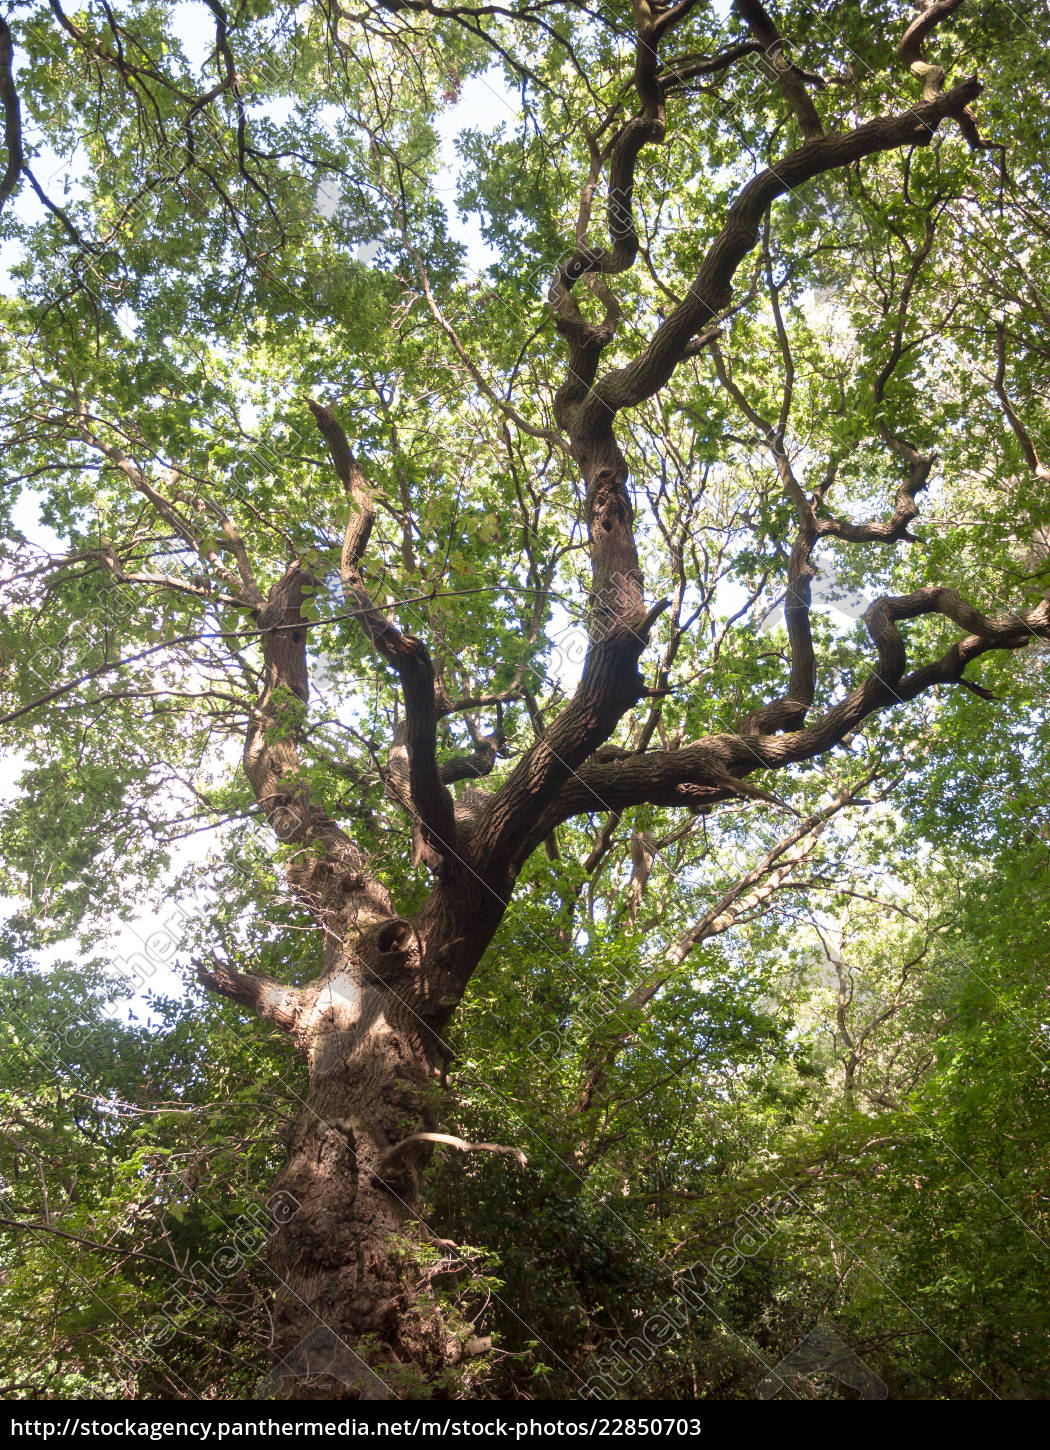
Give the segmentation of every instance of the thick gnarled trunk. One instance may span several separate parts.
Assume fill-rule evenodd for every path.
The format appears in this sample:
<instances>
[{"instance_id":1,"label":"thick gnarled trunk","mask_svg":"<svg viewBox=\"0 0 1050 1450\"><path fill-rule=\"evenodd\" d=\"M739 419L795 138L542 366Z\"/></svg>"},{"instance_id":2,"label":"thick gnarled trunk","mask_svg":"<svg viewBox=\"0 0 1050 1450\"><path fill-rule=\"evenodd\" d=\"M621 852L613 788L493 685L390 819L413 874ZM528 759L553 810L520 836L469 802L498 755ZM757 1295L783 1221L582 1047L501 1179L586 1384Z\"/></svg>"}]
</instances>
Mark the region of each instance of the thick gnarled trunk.
<instances>
[{"instance_id":1,"label":"thick gnarled trunk","mask_svg":"<svg viewBox=\"0 0 1050 1450\"><path fill-rule=\"evenodd\" d=\"M354 943L338 945L330 927L326 934L328 966L320 978L300 988L219 964L197 972L204 984L284 1030L308 1062L308 1094L283 1134L288 1153L272 1197L282 1207L266 1255L274 1280L273 1337L274 1368L256 1389L263 1398L302 1399L424 1398L453 1393L453 1366L484 1347L468 1325L429 1295L431 1274L419 1251L432 1237L420 1211L420 1178L437 1141L459 1149L507 1152L523 1163L521 1151L494 1144L475 1145L439 1132L437 1065L445 1050L442 1032L502 915L502 898L472 875L435 890L418 918L393 918L350 934ZM321 920L334 921L340 913L339 892L332 882L332 905ZM314 880L314 900L328 881Z\"/></svg>"},{"instance_id":2,"label":"thick gnarled trunk","mask_svg":"<svg viewBox=\"0 0 1050 1450\"><path fill-rule=\"evenodd\" d=\"M276 1280L274 1348L278 1362L267 1386L276 1398L379 1399L392 1394L428 1395L454 1355L455 1338L425 1301L425 1276L412 1249L423 1231L418 1218L418 1178L428 1144L413 1144L411 1153L391 1154L406 1137L431 1127L432 1036L409 1005L385 988L367 981L361 965L351 960L326 977L300 1015L296 1033L309 1058L310 1081L307 1101L285 1132L289 1158L276 1186L289 1211L271 1239L269 1259Z\"/></svg>"}]
</instances>

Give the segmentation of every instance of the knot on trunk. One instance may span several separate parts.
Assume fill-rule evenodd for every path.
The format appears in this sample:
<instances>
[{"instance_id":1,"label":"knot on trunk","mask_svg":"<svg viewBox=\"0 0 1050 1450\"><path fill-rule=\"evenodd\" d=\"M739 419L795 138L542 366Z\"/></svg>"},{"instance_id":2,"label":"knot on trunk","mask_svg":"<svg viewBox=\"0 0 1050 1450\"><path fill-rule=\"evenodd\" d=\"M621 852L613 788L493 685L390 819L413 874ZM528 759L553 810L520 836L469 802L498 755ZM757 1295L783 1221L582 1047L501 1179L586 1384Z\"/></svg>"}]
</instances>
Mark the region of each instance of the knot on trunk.
<instances>
[{"instance_id":1,"label":"knot on trunk","mask_svg":"<svg viewBox=\"0 0 1050 1450\"><path fill-rule=\"evenodd\" d=\"M417 979L423 956L422 942L413 923L405 918L394 917L382 920L365 933L356 946L355 953L364 969L366 979L380 986L402 991Z\"/></svg>"}]
</instances>

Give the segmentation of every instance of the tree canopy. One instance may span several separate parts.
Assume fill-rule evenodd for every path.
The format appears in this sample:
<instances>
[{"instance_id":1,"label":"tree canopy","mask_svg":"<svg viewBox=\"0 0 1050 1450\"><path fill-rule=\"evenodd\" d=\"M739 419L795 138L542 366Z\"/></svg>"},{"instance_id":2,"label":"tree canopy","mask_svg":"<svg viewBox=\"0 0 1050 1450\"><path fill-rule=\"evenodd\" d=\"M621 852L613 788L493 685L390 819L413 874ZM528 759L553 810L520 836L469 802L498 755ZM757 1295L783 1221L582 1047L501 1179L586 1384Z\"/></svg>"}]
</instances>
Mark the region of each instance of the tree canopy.
<instances>
[{"instance_id":1,"label":"tree canopy","mask_svg":"<svg viewBox=\"0 0 1050 1450\"><path fill-rule=\"evenodd\" d=\"M3 517L0 728L10 764L0 818L5 957L0 993L0 1387L7 1396L705 1398L845 1392L829 1343L855 1358L861 1396L1027 1398L1047 1395L1047 1100L1045 671L1050 630L1049 178L1046 8L966 0L783 3L368 0L6 3L0 16Z\"/></svg>"}]
</instances>

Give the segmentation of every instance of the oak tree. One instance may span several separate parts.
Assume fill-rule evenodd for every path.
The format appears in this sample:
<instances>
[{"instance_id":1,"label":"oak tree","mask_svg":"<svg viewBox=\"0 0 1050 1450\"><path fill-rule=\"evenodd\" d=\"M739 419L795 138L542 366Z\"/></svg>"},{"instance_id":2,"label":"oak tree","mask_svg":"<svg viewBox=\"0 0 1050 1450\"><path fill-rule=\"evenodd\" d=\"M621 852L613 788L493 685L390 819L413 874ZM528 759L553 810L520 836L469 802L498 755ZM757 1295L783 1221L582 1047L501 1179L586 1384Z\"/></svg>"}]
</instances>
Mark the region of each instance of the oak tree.
<instances>
[{"instance_id":1,"label":"oak tree","mask_svg":"<svg viewBox=\"0 0 1050 1450\"><path fill-rule=\"evenodd\" d=\"M959 695L994 723L993 688L1050 635L1037 392L1048 365L1042 285L1050 228L1028 95L1047 21L974 0L813 5L386 1L164 6L12 2L0 30L6 158L0 201L16 298L3 303L5 482L4 732L25 756L24 793L6 816L10 881L31 901L40 941L86 932L163 878L180 843L209 827L219 845L181 879L218 883L189 950L198 983L284 1034L307 1068L283 1136L288 1158L268 1194L292 1206L270 1237L277 1394L338 1398L440 1390L455 1367L488 1347L427 1295L425 1173L436 1151L499 1154L509 1175L526 1156L509 1119L500 1143L468 1142L442 1117L451 1023L495 937L557 877L569 918L549 914L551 956L567 975L588 894L587 933L648 931L659 950L610 994L577 1083L582 1163L603 1087L634 1032L695 952L804 879L828 823L861 800L884 799ZM685 885L699 848L753 812L775 827L760 851L685 922L644 906L656 866L676 860ZM459 206L477 220L469 246L441 199L451 171L445 122L463 92L492 109L459 134ZM265 885L276 862L287 892Z\"/></svg>"}]
</instances>

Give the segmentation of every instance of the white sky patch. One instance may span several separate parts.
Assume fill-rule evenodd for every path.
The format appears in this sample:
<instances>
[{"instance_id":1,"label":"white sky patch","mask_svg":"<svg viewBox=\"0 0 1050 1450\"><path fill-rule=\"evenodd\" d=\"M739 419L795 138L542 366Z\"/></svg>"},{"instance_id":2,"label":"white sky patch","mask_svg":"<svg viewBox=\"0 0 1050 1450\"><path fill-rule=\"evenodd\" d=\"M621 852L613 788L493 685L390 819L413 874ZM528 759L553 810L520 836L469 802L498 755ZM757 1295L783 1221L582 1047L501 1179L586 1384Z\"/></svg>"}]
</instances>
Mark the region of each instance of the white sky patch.
<instances>
[{"instance_id":1,"label":"white sky patch","mask_svg":"<svg viewBox=\"0 0 1050 1450\"><path fill-rule=\"evenodd\" d=\"M582 620L573 617L560 602L553 602L551 609L551 619L546 632L553 643L549 659L545 667L547 678L551 684L560 686L566 694L571 694L580 682L588 645L588 636L586 627Z\"/></svg>"},{"instance_id":2,"label":"white sky patch","mask_svg":"<svg viewBox=\"0 0 1050 1450\"><path fill-rule=\"evenodd\" d=\"M42 522L40 512L45 496L37 490L23 489L11 510L11 524L30 544L47 553L59 555L66 552L66 546L60 537L49 527Z\"/></svg>"},{"instance_id":3,"label":"white sky patch","mask_svg":"<svg viewBox=\"0 0 1050 1450\"><path fill-rule=\"evenodd\" d=\"M199 74L215 48L215 17L200 0L185 0L173 6L169 12L167 23L172 34L179 40L189 65Z\"/></svg>"},{"instance_id":4,"label":"white sky patch","mask_svg":"<svg viewBox=\"0 0 1050 1450\"><path fill-rule=\"evenodd\" d=\"M496 251L483 240L480 217L475 213L461 214L455 202L462 166L455 142L465 130L494 131L501 123L518 123L520 112L499 71L491 69L482 75L468 78L463 84L459 100L442 114L436 124L442 143L442 166L435 179L435 188L445 207L450 233L466 250L468 267L477 274L496 260Z\"/></svg>"}]
</instances>

